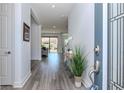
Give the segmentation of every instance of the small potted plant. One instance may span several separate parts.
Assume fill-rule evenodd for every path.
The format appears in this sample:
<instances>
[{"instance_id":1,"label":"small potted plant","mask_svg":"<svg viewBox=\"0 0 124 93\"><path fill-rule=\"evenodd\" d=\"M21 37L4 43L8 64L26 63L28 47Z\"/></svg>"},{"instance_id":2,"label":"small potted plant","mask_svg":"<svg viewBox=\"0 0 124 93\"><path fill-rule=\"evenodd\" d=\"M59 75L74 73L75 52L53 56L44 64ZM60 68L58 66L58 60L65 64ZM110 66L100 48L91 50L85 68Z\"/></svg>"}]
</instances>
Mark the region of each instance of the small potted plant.
<instances>
[{"instance_id":1,"label":"small potted plant","mask_svg":"<svg viewBox=\"0 0 124 93\"><path fill-rule=\"evenodd\" d=\"M84 51L82 54L80 48L75 48L75 52L74 50L73 53L70 64L70 69L73 75L74 75L75 83L76 88L77 87L81 87L82 74L85 69L85 64L87 60L86 61L86 56L84 55Z\"/></svg>"}]
</instances>

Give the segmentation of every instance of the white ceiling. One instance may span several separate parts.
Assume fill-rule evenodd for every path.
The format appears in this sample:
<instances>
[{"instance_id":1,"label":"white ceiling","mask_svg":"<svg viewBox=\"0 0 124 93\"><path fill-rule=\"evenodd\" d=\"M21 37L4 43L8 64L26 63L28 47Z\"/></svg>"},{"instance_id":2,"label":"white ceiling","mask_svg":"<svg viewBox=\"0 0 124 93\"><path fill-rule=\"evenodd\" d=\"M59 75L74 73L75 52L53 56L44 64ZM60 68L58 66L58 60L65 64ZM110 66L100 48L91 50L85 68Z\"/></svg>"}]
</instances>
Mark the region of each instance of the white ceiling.
<instances>
[{"instance_id":1,"label":"white ceiling","mask_svg":"<svg viewBox=\"0 0 124 93\"><path fill-rule=\"evenodd\" d=\"M38 3L40 4L34 3L36 4L31 4L31 5L33 9L37 14L39 18L40 23L42 24L43 28L56 29L67 29L67 23L68 25L67 21L69 13L74 4L68 3L53 3L55 4L51 3ZM55 5L55 8L52 8L52 5ZM57 27L52 27L55 26Z\"/></svg>"}]
</instances>

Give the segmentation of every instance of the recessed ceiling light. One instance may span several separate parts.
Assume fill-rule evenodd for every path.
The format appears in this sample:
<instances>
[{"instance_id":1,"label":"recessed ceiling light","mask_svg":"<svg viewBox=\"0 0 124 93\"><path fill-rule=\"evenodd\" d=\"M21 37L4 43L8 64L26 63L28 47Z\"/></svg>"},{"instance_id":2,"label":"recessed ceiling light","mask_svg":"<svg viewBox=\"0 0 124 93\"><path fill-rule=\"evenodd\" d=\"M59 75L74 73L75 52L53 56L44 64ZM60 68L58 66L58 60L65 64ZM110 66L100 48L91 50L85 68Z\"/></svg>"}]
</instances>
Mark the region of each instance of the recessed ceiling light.
<instances>
[{"instance_id":1,"label":"recessed ceiling light","mask_svg":"<svg viewBox=\"0 0 124 93\"><path fill-rule=\"evenodd\" d=\"M50 7L55 8L56 6L54 4Z\"/></svg>"},{"instance_id":2,"label":"recessed ceiling light","mask_svg":"<svg viewBox=\"0 0 124 93\"><path fill-rule=\"evenodd\" d=\"M53 26L53 28L56 28L56 26Z\"/></svg>"}]
</instances>

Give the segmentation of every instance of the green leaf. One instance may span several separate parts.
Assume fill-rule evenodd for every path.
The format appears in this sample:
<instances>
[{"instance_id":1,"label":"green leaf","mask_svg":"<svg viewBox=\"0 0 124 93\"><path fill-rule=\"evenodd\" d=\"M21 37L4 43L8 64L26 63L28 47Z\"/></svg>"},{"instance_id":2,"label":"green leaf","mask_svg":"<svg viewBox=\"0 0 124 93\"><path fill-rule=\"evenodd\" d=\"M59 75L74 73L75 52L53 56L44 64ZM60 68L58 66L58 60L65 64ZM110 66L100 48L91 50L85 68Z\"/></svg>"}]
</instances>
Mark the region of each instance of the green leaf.
<instances>
[{"instance_id":1,"label":"green leaf","mask_svg":"<svg viewBox=\"0 0 124 93\"><path fill-rule=\"evenodd\" d=\"M71 60L70 65L69 67L72 73L76 76L81 76L83 72L85 69L85 67L87 60L85 55L84 52L82 54L81 51L80 47L78 48L77 46L73 52L73 55Z\"/></svg>"}]
</instances>

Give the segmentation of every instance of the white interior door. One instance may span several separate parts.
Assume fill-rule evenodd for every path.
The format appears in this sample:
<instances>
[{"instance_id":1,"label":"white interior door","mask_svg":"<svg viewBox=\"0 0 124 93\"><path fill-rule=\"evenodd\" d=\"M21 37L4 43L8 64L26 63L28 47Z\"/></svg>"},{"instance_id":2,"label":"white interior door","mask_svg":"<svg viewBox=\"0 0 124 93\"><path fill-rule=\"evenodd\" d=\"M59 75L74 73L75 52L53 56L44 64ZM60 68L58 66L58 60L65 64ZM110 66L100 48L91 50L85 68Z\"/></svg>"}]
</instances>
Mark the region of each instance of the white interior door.
<instances>
[{"instance_id":1,"label":"white interior door","mask_svg":"<svg viewBox=\"0 0 124 93\"><path fill-rule=\"evenodd\" d=\"M11 84L11 55L12 57L11 52L11 39L12 25L11 16L12 18L11 14L12 14L11 8L12 10L11 5L12 4L0 4L0 85L7 85Z\"/></svg>"}]
</instances>

